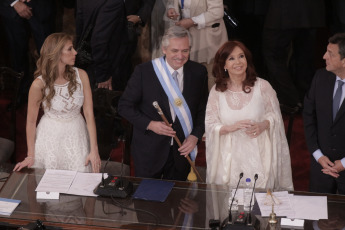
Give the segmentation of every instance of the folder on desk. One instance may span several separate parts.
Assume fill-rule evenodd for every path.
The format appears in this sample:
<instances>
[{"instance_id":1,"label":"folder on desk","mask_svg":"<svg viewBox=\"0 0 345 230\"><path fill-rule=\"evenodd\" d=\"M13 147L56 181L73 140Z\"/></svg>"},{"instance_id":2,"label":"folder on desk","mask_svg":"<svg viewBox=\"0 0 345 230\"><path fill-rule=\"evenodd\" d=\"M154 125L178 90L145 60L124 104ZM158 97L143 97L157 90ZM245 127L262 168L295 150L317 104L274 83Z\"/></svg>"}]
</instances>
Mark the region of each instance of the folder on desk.
<instances>
[{"instance_id":1,"label":"folder on desk","mask_svg":"<svg viewBox=\"0 0 345 230\"><path fill-rule=\"evenodd\" d=\"M172 189L174 185L174 182L160 180L156 180L144 179L141 182L133 195L133 199L138 199L152 201L164 202L168 196Z\"/></svg>"}]
</instances>

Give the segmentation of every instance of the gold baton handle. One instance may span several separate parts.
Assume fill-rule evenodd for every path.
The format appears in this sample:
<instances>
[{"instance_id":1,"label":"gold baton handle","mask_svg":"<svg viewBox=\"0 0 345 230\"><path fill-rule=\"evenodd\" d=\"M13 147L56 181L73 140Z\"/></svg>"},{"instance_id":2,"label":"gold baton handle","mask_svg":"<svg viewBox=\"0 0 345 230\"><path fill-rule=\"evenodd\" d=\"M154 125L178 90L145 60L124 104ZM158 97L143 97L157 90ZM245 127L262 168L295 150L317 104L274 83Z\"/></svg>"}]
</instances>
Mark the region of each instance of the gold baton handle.
<instances>
[{"instance_id":1,"label":"gold baton handle","mask_svg":"<svg viewBox=\"0 0 345 230\"><path fill-rule=\"evenodd\" d=\"M164 121L166 125L170 126L170 125L167 119L161 109L157 101L155 101L154 100L153 105L156 109L158 113L161 117L163 121ZM204 182L196 168L193 161L191 159L189 155L186 156L186 157L189 163L199 178L201 182ZM180 141L176 135L176 133L173 138L177 143L180 148L182 145Z\"/></svg>"}]
</instances>

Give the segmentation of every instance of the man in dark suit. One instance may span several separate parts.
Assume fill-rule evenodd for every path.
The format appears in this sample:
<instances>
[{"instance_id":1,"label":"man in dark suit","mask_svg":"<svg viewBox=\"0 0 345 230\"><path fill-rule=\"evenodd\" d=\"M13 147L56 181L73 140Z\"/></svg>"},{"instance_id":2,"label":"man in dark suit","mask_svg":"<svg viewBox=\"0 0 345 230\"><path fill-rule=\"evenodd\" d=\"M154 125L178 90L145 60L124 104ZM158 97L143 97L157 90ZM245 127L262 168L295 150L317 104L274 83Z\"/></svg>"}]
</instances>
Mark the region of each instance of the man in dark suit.
<instances>
[{"instance_id":1,"label":"man in dark suit","mask_svg":"<svg viewBox=\"0 0 345 230\"><path fill-rule=\"evenodd\" d=\"M316 33L316 29L325 26L324 0L271 0L265 20L263 32L263 55L267 70L268 79L276 91L280 103L292 107L302 107L302 101L306 92L309 88L313 76L315 72L314 63L314 48Z\"/></svg>"},{"instance_id":2,"label":"man in dark suit","mask_svg":"<svg viewBox=\"0 0 345 230\"><path fill-rule=\"evenodd\" d=\"M127 28L128 38L124 42L123 46L126 46L126 53L122 57L121 67L118 79L117 78L116 86L118 90L124 90L129 79L133 71L134 67L133 63L132 58L136 51L138 44L138 37L141 33L143 27L150 21L151 15L152 10L155 2L155 0L126 0L125 3L127 22ZM142 64L142 61L138 62Z\"/></svg>"},{"instance_id":3,"label":"man in dark suit","mask_svg":"<svg viewBox=\"0 0 345 230\"><path fill-rule=\"evenodd\" d=\"M192 152L196 147L197 142L201 139L204 132L204 126L205 112L207 100L207 71L205 67L195 62L188 60L190 49L190 37L188 31L182 27L174 26L166 31L162 41L163 52L166 56L146 63L141 64L136 67L119 102L118 109L119 114L121 115L133 124L133 136L131 146L131 153L133 157L135 168L135 174L140 177L159 178L177 180L186 180L190 167L185 156ZM157 101L166 117L171 125L166 125L151 103ZM176 134L182 144L180 149L172 137ZM186 124L191 126L185 133ZM172 80L172 75L177 77L176 81ZM186 112L186 116L182 117L180 115ZM186 107L190 110L189 115L188 114ZM175 93L180 96L175 97ZM183 119L188 117L192 119Z\"/></svg>"},{"instance_id":4,"label":"man in dark suit","mask_svg":"<svg viewBox=\"0 0 345 230\"><path fill-rule=\"evenodd\" d=\"M321 69L315 74L310 91L306 94L303 114L306 140L310 153L312 153L310 175L310 191L314 192L329 193L336 193L345 194L345 106L343 102L345 94L345 60L345 33L335 35L330 38L324 58L326 62L326 69Z\"/></svg>"},{"instance_id":5,"label":"man in dark suit","mask_svg":"<svg viewBox=\"0 0 345 230\"><path fill-rule=\"evenodd\" d=\"M94 23L90 42L91 46L93 62L86 70L90 78L92 87L112 89L115 81L113 78L116 78L120 67L121 67L121 60L125 50L122 46L123 39L126 39L127 35L126 27L125 6L123 0L114 0L110 1L104 0L77 0L76 26L77 44L91 23Z\"/></svg>"},{"instance_id":6,"label":"man in dark suit","mask_svg":"<svg viewBox=\"0 0 345 230\"><path fill-rule=\"evenodd\" d=\"M2 17L9 47L11 64L12 68L18 72L24 71L25 74L20 91L22 97L27 97L28 90L31 84L29 77L29 65L28 56L29 46L28 41L31 33L34 39L38 55L45 38L54 31L54 22L55 17L54 10L54 0L22 0L18 1L12 0L2 0L0 3L0 16Z\"/></svg>"}]
</instances>

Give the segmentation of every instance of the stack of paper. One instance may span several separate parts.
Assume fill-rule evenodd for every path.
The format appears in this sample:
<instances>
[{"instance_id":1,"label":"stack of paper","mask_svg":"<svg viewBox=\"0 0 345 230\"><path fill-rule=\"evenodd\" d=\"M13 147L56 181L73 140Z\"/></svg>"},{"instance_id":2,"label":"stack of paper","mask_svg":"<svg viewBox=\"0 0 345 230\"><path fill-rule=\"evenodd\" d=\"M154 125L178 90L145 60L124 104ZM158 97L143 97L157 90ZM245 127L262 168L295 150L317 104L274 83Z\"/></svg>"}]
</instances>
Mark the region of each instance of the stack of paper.
<instances>
[{"instance_id":1,"label":"stack of paper","mask_svg":"<svg viewBox=\"0 0 345 230\"><path fill-rule=\"evenodd\" d=\"M93 193L94 188L101 182L102 174L100 173L81 173L76 171L60 170L55 170L47 169L36 189L38 199L59 199L59 193L63 193L75 195L88 196L98 196Z\"/></svg>"},{"instance_id":2,"label":"stack of paper","mask_svg":"<svg viewBox=\"0 0 345 230\"><path fill-rule=\"evenodd\" d=\"M10 199L0 198L0 215L3 215L10 216L14 210L19 204L21 202L20 200L16 200Z\"/></svg>"},{"instance_id":3,"label":"stack of paper","mask_svg":"<svg viewBox=\"0 0 345 230\"><path fill-rule=\"evenodd\" d=\"M328 219L327 206L327 196L299 196L290 194L286 191L281 192L273 192L272 195L277 199L274 203L274 212L277 216L281 217L285 217L293 219L307 219L311 220ZM268 194L264 193L256 193L255 195L261 212L261 216L265 217L269 216L272 211L272 205L267 202L270 198Z\"/></svg>"}]
</instances>

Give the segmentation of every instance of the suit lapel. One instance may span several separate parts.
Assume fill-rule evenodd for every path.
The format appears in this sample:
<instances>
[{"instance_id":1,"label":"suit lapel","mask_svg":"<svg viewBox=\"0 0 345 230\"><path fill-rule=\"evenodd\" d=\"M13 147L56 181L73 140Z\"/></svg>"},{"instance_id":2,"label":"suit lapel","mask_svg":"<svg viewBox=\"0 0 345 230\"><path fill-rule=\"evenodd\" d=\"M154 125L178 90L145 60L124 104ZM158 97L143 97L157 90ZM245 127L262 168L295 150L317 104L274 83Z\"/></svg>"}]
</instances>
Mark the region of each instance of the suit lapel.
<instances>
[{"instance_id":1,"label":"suit lapel","mask_svg":"<svg viewBox=\"0 0 345 230\"><path fill-rule=\"evenodd\" d=\"M186 101L187 102L188 95L191 90L193 89L192 82L192 76L191 72L189 68L189 61L186 61L188 62L184 65L183 74L183 79L184 83L183 88L183 92L182 94Z\"/></svg>"},{"instance_id":2,"label":"suit lapel","mask_svg":"<svg viewBox=\"0 0 345 230\"><path fill-rule=\"evenodd\" d=\"M330 98L331 96L331 101L332 103L330 103L330 111L333 111L333 99L334 89L336 79L335 75L331 82L330 80L330 84L329 86L330 90L327 90L331 93ZM335 125L338 120L344 115L345 111L345 105L344 100L341 105L333 122L333 125ZM333 117L333 112L331 113L332 115L332 119ZM343 94L345 93L344 91Z\"/></svg>"},{"instance_id":3,"label":"suit lapel","mask_svg":"<svg viewBox=\"0 0 345 230\"><path fill-rule=\"evenodd\" d=\"M332 124L334 123L333 118L333 94L334 90L335 76L332 78L331 78L327 81L327 85L325 85L325 90L324 88L326 102L330 102L331 103L327 103L327 111L331 111L328 114L328 118L330 122L330 124Z\"/></svg>"},{"instance_id":4,"label":"suit lapel","mask_svg":"<svg viewBox=\"0 0 345 230\"><path fill-rule=\"evenodd\" d=\"M334 124L344 115L345 111L344 99L338 111L334 121L333 124ZM345 93L343 90L343 94ZM332 105L333 107L333 102Z\"/></svg>"}]
</instances>

